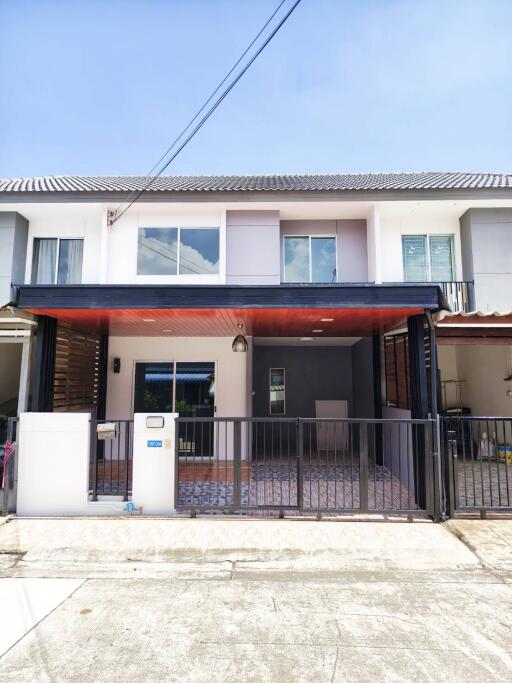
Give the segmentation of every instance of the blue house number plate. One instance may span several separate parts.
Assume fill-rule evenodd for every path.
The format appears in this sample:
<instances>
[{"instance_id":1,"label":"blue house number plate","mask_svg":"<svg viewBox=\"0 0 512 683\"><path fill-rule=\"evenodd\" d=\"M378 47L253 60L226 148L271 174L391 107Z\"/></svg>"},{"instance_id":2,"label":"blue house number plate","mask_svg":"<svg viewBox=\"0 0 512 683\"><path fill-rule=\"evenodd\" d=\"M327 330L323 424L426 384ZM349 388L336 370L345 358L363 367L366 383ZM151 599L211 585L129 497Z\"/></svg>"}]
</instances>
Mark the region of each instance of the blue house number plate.
<instances>
[{"instance_id":1,"label":"blue house number plate","mask_svg":"<svg viewBox=\"0 0 512 683\"><path fill-rule=\"evenodd\" d=\"M147 442L147 446L150 448L162 448L162 441L160 440L148 440Z\"/></svg>"}]
</instances>

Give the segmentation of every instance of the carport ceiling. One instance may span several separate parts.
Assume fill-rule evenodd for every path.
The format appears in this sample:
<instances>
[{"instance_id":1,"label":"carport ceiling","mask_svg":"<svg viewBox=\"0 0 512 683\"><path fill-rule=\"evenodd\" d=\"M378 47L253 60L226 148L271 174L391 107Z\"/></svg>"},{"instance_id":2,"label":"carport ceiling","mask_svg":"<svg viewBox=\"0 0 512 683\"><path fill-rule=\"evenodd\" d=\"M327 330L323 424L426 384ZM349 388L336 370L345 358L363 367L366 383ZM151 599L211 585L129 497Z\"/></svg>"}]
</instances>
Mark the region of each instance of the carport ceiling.
<instances>
[{"instance_id":1,"label":"carport ceiling","mask_svg":"<svg viewBox=\"0 0 512 683\"><path fill-rule=\"evenodd\" d=\"M424 313L422 308L335 309L331 308L250 308L238 309L234 308L126 309L47 309L32 310L39 315L47 315L87 330L96 330L115 336L145 336L214 337L233 336L238 333L237 324L242 323L242 334L256 337L311 337L316 338L369 336L390 331L405 324L409 316Z\"/></svg>"}]
</instances>

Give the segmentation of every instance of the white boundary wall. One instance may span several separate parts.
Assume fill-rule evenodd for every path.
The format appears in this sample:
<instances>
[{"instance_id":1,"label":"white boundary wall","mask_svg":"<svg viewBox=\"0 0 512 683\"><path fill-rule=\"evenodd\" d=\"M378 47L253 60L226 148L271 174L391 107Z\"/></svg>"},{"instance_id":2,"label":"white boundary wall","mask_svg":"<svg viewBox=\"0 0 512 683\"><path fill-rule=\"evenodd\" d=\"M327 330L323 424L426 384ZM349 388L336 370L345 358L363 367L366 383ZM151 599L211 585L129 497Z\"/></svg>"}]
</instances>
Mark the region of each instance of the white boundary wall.
<instances>
[{"instance_id":1,"label":"white boundary wall","mask_svg":"<svg viewBox=\"0 0 512 683\"><path fill-rule=\"evenodd\" d=\"M125 514L126 503L118 497L105 497L97 502L89 502L90 413L22 413L20 417L17 447L18 466L17 511L18 516L59 516L114 515ZM165 430L146 429L144 415L135 415L136 430L134 442L133 501L136 507L143 505L145 514L171 514L174 506L174 415L165 415ZM151 439L162 440L162 448L149 448L147 442Z\"/></svg>"},{"instance_id":2,"label":"white boundary wall","mask_svg":"<svg viewBox=\"0 0 512 683\"><path fill-rule=\"evenodd\" d=\"M20 418L17 453L19 461L18 470L17 515L22 516L40 516L118 514L124 505L121 501L110 504L88 502L88 487L90 447L90 413L22 413Z\"/></svg>"},{"instance_id":3,"label":"white boundary wall","mask_svg":"<svg viewBox=\"0 0 512 683\"><path fill-rule=\"evenodd\" d=\"M147 426L147 417L153 417L155 413L143 414L139 413L134 415L134 435L132 501L136 508L143 507L143 513L155 515L169 514L174 511L175 449L175 419L178 414L166 413L157 415L163 419L163 427L152 428Z\"/></svg>"}]
</instances>

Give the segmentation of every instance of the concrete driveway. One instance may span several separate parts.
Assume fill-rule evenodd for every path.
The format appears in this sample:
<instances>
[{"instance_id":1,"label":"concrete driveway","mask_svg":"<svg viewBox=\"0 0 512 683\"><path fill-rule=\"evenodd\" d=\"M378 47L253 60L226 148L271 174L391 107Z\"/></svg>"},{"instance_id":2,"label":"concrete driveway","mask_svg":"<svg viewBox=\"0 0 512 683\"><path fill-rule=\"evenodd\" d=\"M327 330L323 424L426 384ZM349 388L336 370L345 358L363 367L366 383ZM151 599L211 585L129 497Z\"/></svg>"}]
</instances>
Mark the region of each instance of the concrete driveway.
<instances>
[{"instance_id":1,"label":"concrete driveway","mask_svg":"<svg viewBox=\"0 0 512 683\"><path fill-rule=\"evenodd\" d=\"M341 521L188 519L25 520L0 525L0 603L3 607L0 628L0 681L160 681L403 681L509 681L512 677L512 573L485 564L446 525Z\"/></svg>"}]
</instances>

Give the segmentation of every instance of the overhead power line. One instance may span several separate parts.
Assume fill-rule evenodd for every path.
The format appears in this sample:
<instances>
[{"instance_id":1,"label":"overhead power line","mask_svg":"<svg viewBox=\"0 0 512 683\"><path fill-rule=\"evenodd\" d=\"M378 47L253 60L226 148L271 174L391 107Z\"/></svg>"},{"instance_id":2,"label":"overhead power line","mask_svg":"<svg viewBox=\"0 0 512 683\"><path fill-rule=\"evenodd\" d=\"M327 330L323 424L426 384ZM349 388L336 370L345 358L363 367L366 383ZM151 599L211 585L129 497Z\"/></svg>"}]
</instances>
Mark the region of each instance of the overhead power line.
<instances>
[{"instance_id":1,"label":"overhead power line","mask_svg":"<svg viewBox=\"0 0 512 683\"><path fill-rule=\"evenodd\" d=\"M235 63L228 73L211 94L187 125L181 132L162 156L156 163L148 174L149 180L143 188L130 193L125 201L128 205L120 212L118 207L109 219L109 225L111 226L124 215L135 202L153 185L155 181L169 166L172 162L181 152L206 122L278 32L302 0L295 0L290 8L259 47L246 64L230 82L199 121L166 162L155 175L150 175L176 146L193 124L240 64L264 32L286 1L282 0L258 33Z\"/></svg>"}]
</instances>

